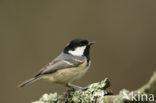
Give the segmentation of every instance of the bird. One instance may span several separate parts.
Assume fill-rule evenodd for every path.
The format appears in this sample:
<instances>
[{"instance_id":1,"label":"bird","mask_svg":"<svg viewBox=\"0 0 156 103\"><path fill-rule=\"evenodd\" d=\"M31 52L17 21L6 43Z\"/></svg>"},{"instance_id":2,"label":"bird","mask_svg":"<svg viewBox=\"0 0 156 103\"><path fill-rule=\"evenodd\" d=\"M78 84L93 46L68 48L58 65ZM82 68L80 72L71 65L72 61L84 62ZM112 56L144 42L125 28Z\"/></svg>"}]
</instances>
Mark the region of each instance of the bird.
<instances>
[{"instance_id":1,"label":"bird","mask_svg":"<svg viewBox=\"0 0 156 103\"><path fill-rule=\"evenodd\" d=\"M36 81L40 79L44 79L49 80L53 83L55 83L60 84L73 89L75 90L82 89L86 89L86 87L82 87L71 84L74 81L76 81L80 79L88 70L91 64L90 55L90 49L91 45L95 43L96 42L89 42L88 40L80 38L76 38L78 39L71 40L65 47L59 56L58 56L46 65L42 67L36 75L35 75L31 78L25 81L18 85L18 87L23 87Z\"/></svg>"}]
</instances>

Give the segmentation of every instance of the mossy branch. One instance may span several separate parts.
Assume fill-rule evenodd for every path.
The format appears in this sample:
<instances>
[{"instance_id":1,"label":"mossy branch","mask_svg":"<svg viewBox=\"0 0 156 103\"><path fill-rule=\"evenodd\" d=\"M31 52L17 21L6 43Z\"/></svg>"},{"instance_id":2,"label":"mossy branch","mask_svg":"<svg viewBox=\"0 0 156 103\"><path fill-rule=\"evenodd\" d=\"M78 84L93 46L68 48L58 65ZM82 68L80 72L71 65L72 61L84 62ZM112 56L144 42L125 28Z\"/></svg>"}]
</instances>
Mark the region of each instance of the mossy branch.
<instances>
[{"instance_id":1,"label":"mossy branch","mask_svg":"<svg viewBox=\"0 0 156 103\"><path fill-rule=\"evenodd\" d=\"M150 101L151 100L155 101L154 100L156 96L156 72L155 72L147 84L146 84L137 90L133 91L129 91L124 89L119 92L119 94L115 95L111 94L113 93L107 88L110 87L110 82L107 78L104 80L100 82L91 84L87 90L83 91L79 90L75 91L69 90L61 95L57 95L57 93L45 94L39 99L40 100L32 103L145 103ZM131 97L134 96L136 97ZM144 96L141 96L142 95Z\"/></svg>"}]
</instances>

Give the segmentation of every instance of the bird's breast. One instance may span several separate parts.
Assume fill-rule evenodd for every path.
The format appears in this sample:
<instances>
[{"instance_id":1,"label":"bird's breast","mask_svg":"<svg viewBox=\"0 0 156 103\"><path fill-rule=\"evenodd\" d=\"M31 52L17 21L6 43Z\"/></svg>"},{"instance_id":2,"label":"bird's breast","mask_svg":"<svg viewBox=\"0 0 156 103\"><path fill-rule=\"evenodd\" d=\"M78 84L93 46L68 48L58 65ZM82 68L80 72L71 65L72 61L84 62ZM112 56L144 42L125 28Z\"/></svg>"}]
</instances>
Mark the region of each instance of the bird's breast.
<instances>
[{"instance_id":1,"label":"bird's breast","mask_svg":"<svg viewBox=\"0 0 156 103\"><path fill-rule=\"evenodd\" d=\"M45 78L47 78L53 82L57 83L64 84L75 81L79 79L86 73L90 66L90 62L88 66L87 64L87 60L85 59L84 63L83 63L80 65L76 67L69 68L61 69L52 74L49 75Z\"/></svg>"}]
</instances>

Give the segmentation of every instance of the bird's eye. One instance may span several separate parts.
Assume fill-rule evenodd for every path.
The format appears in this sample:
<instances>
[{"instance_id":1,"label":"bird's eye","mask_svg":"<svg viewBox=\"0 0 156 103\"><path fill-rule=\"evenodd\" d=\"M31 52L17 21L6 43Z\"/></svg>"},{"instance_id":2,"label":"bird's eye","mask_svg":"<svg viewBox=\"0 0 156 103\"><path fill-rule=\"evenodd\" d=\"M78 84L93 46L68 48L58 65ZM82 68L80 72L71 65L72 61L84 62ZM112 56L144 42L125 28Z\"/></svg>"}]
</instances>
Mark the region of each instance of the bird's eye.
<instances>
[{"instance_id":1,"label":"bird's eye","mask_svg":"<svg viewBox=\"0 0 156 103\"><path fill-rule=\"evenodd\" d=\"M82 44L79 44L79 46L82 46Z\"/></svg>"}]
</instances>

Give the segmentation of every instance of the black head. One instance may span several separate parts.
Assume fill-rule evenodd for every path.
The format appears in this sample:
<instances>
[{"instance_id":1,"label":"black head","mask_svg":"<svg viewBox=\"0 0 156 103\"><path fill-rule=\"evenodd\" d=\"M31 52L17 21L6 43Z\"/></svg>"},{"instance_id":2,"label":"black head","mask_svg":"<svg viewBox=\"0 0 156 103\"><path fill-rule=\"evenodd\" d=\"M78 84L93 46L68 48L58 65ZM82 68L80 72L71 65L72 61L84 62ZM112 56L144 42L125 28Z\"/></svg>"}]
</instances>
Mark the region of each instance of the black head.
<instances>
[{"instance_id":1,"label":"black head","mask_svg":"<svg viewBox=\"0 0 156 103\"><path fill-rule=\"evenodd\" d=\"M76 56L83 56L81 55L89 56L89 52L90 46L94 43L92 42L88 42L88 40L84 39L75 39L71 41L70 42L66 47L65 46L64 53L66 53Z\"/></svg>"}]
</instances>

